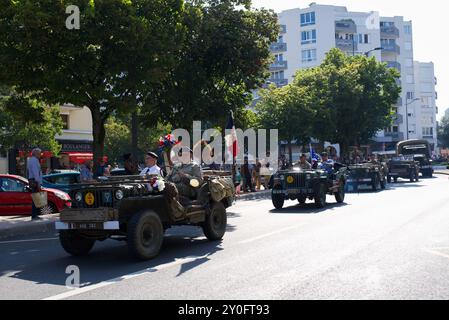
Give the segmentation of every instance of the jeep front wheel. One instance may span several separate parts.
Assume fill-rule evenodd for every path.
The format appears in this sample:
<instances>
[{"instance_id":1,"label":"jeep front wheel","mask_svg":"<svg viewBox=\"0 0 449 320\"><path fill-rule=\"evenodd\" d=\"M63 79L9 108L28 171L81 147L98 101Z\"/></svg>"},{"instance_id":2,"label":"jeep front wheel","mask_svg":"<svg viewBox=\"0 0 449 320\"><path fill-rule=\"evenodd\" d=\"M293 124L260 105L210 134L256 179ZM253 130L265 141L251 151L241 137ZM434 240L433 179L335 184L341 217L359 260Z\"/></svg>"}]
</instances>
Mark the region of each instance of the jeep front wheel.
<instances>
[{"instance_id":1,"label":"jeep front wheel","mask_svg":"<svg viewBox=\"0 0 449 320\"><path fill-rule=\"evenodd\" d=\"M275 208L278 210L282 209L284 205L285 199L284 200L284 195L279 193L275 193L275 191L279 191L281 189L274 189L272 192L272 202Z\"/></svg>"},{"instance_id":2,"label":"jeep front wheel","mask_svg":"<svg viewBox=\"0 0 449 320\"><path fill-rule=\"evenodd\" d=\"M340 181L340 182L339 188L335 196L337 203L343 203L345 198L345 185L343 181Z\"/></svg>"},{"instance_id":3,"label":"jeep front wheel","mask_svg":"<svg viewBox=\"0 0 449 320\"><path fill-rule=\"evenodd\" d=\"M327 193L326 186L324 183L320 183L317 188L315 195L315 203L316 207L320 209L325 207L326 205L326 197Z\"/></svg>"},{"instance_id":4,"label":"jeep front wheel","mask_svg":"<svg viewBox=\"0 0 449 320\"><path fill-rule=\"evenodd\" d=\"M208 240L213 241L217 241L222 239L226 231L227 225L227 217L226 210L222 202L216 202L212 204L212 205L210 214L206 217L206 221L202 224L203 231Z\"/></svg>"},{"instance_id":5,"label":"jeep front wheel","mask_svg":"<svg viewBox=\"0 0 449 320\"><path fill-rule=\"evenodd\" d=\"M60 242L64 250L71 255L76 256L86 256L92 249L95 243L95 240L84 237L76 230L61 230L59 233Z\"/></svg>"},{"instance_id":6,"label":"jeep front wheel","mask_svg":"<svg viewBox=\"0 0 449 320\"><path fill-rule=\"evenodd\" d=\"M160 218L153 210L147 210L133 215L128 223L127 230L128 236L127 238L128 248L131 254L138 259L143 260L148 260L154 258L159 254L161 246L162 246L164 231Z\"/></svg>"}]
</instances>

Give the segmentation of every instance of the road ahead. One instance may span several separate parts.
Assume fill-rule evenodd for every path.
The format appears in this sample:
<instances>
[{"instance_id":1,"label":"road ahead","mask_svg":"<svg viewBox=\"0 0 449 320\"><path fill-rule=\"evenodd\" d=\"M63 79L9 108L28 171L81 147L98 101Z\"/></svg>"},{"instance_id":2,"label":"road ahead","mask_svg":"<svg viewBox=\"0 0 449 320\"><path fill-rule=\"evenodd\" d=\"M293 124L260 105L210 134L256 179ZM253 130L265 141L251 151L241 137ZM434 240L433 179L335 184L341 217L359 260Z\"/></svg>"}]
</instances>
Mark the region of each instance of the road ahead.
<instances>
[{"instance_id":1,"label":"road ahead","mask_svg":"<svg viewBox=\"0 0 449 320\"><path fill-rule=\"evenodd\" d=\"M388 190L376 193L348 194L344 205L337 205L332 197L328 197L328 210L316 210L311 203L299 208L296 202L288 202L284 210L274 211L270 200L240 202L229 210L228 231L222 243L209 243L198 228L176 228L169 231L159 257L149 262L136 262L128 256L126 244L112 241L97 244L89 257L75 258L67 256L60 246L55 234L48 234L0 242L0 299L270 299L449 299L449 180L447 175L414 183L391 184ZM70 265L78 265L83 287L70 290L65 287L66 269Z\"/></svg>"}]
</instances>

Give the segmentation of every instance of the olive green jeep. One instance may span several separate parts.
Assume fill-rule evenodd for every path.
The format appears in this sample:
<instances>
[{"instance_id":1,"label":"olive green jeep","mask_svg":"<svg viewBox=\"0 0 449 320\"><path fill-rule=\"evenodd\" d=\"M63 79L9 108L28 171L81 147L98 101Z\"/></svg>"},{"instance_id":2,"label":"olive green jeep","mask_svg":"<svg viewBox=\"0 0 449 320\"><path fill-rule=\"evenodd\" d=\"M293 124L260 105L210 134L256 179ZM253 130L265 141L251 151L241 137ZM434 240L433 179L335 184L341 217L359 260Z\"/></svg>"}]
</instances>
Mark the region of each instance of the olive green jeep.
<instances>
[{"instance_id":1,"label":"olive green jeep","mask_svg":"<svg viewBox=\"0 0 449 320\"><path fill-rule=\"evenodd\" d=\"M388 168L386 163L376 162L365 162L367 163L355 164L349 166L349 176L347 181L348 189L352 189L356 193L361 185L366 185L371 187L373 191L383 190L386 188L387 182Z\"/></svg>"},{"instance_id":2,"label":"olive green jeep","mask_svg":"<svg viewBox=\"0 0 449 320\"><path fill-rule=\"evenodd\" d=\"M86 255L90 252L96 242L111 239L127 241L129 251L135 257L142 260L146 260L156 257L159 253L162 244L165 231L173 226L184 225L201 227L206 237L211 241L221 240L227 229L227 216L226 209L233 205L235 192L231 178L228 173L220 172L204 172L204 182L200 185L197 180L191 182L192 187L196 188L197 196L193 199L180 196L175 185L154 176L141 177L135 176L112 177L106 180L90 184L81 185L70 193L72 200L72 207L61 211L60 221L56 223L56 228L59 232L60 242L65 251L74 256ZM221 183L225 192L221 197L211 193L211 185L224 181L228 183Z\"/></svg>"},{"instance_id":3,"label":"olive green jeep","mask_svg":"<svg viewBox=\"0 0 449 320\"><path fill-rule=\"evenodd\" d=\"M277 172L273 178L272 200L273 204L276 209L282 209L284 205L285 200L298 200L300 204L305 204L307 199L314 200L317 208L324 208L326 205L326 196L329 195L335 196L337 203L343 203L345 198L345 186L347 179L347 168L342 166L330 174L323 170L305 170L297 169L281 171Z\"/></svg>"}]
</instances>

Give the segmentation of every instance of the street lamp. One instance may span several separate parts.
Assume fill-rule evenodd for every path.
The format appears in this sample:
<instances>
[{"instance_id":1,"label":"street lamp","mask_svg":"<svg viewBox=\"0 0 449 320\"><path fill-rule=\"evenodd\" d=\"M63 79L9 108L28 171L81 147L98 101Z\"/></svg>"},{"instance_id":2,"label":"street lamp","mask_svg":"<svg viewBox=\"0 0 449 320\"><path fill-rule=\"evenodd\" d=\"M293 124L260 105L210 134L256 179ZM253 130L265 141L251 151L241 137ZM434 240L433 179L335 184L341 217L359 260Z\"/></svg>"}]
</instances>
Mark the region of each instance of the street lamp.
<instances>
[{"instance_id":1,"label":"street lamp","mask_svg":"<svg viewBox=\"0 0 449 320\"><path fill-rule=\"evenodd\" d=\"M415 99L409 101L409 99L410 98L406 97L406 135L407 139L405 140L409 140L409 134L408 117L409 119L408 110L408 105L409 105L416 101L420 100L419 98L415 98Z\"/></svg>"},{"instance_id":2,"label":"street lamp","mask_svg":"<svg viewBox=\"0 0 449 320\"><path fill-rule=\"evenodd\" d=\"M376 48L375 48L364 53L366 57L369 57L369 54L374 51L383 50L383 47L378 47Z\"/></svg>"}]
</instances>

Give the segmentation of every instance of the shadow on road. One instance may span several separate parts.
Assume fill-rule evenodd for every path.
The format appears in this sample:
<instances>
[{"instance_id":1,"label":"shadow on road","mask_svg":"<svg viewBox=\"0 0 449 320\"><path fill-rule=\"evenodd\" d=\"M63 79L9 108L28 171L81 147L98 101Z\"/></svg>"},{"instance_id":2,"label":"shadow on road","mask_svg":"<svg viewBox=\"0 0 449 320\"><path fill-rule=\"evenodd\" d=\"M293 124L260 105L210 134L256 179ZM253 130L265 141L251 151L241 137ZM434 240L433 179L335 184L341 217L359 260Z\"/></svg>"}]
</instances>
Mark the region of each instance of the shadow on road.
<instances>
[{"instance_id":1,"label":"shadow on road","mask_svg":"<svg viewBox=\"0 0 449 320\"><path fill-rule=\"evenodd\" d=\"M325 208L319 209L316 208L314 203L312 202L301 205L299 204L294 206L286 207L280 210L275 209L271 210L270 209L270 213L277 214L277 215L282 214L308 214L310 215L315 214L319 214L324 212L329 213L335 210L336 209L348 206L350 204L344 203L328 203Z\"/></svg>"},{"instance_id":2,"label":"shadow on road","mask_svg":"<svg viewBox=\"0 0 449 320\"><path fill-rule=\"evenodd\" d=\"M20 257L12 256L8 259L4 259L1 264L0 275L28 281L37 284L47 284L65 286L66 280L69 275L65 273L68 266L74 265L79 268L82 286L90 285L117 278L144 270L143 272L156 272L158 266L173 263L180 259L189 259L173 268L179 268L178 277L198 266L208 262L210 256L222 250L221 241L211 242L205 239L201 229L197 230L192 228L178 227L173 233L165 237L160 255L153 260L142 262L136 260L130 256L127 249L126 242L119 243L109 239L102 243L97 243L88 257L73 257L65 253L57 241L53 242L50 248L41 248L39 243L27 244L27 248L22 252ZM10 275L5 275L10 270L20 270ZM235 226L229 225L228 231L235 231ZM29 255L30 251L34 255Z\"/></svg>"}]
</instances>

